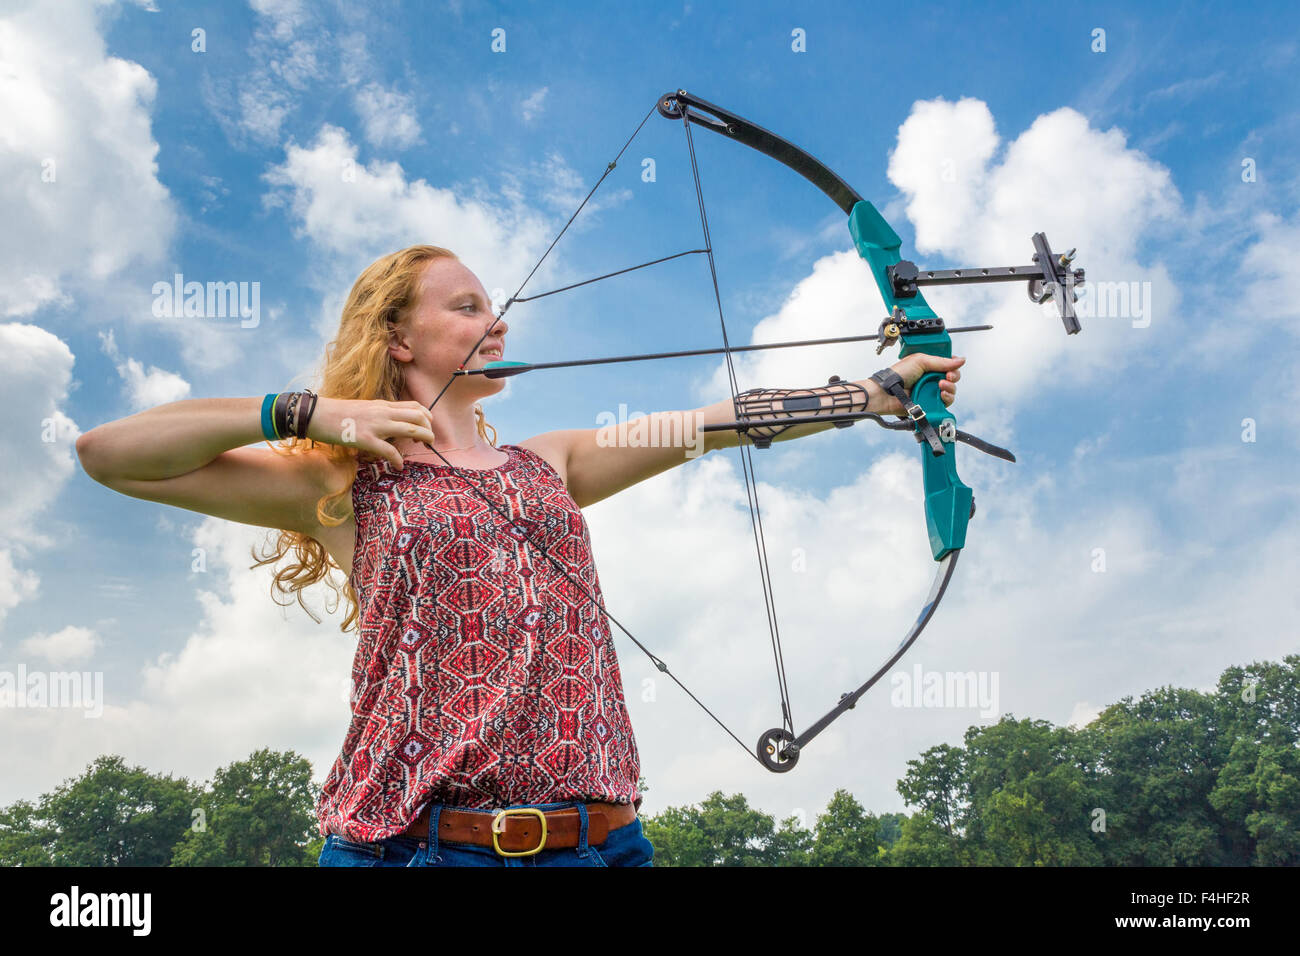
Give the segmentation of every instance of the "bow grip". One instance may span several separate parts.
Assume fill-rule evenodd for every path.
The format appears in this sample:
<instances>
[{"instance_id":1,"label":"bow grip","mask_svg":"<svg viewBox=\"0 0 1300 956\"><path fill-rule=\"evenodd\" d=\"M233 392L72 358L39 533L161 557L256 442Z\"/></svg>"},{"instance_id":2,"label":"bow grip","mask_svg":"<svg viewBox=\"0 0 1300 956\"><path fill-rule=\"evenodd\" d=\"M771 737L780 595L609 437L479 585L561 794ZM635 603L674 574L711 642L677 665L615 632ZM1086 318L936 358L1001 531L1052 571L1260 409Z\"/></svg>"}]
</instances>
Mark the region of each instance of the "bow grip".
<instances>
[{"instance_id":1,"label":"bow grip","mask_svg":"<svg viewBox=\"0 0 1300 956\"><path fill-rule=\"evenodd\" d=\"M936 561L964 546L966 529L973 506L973 492L957 476L953 443L955 439L955 418L942 403L938 383L942 376L938 373L926 373L912 386L911 395L937 431L942 427L951 434L943 443L944 455L932 455L929 443L923 443L921 452L924 482L926 518L932 552ZM938 318L919 292L904 299L897 296L889 275L889 267L900 262L901 239L869 201L861 200L851 207L848 225L859 253L869 266L888 311L902 309L909 320ZM936 330L919 331L904 335L901 341L900 358L918 352L951 358L951 338L941 323Z\"/></svg>"},{"instance_id":2,"label":"bow grip","mask_svg":"<svg viewBox=\"0 0 1300 956\"><path fill-rule=\"evenodd\" d=\"M938 384L944 377L942 373L926 372L911 388L911 399L922 408L933 427L939 432L945 454L934 455L927 444L921 446L927 528L933 556L938 561L950 552L964 547L966 530L973 508L973 490L962 482L957 473L954 447L956 419L943 404ZM922 351L938 354L927 349L913 348L912 352ZM902 354L909 354L905 346Z\"/></svg>"}]
</instances>

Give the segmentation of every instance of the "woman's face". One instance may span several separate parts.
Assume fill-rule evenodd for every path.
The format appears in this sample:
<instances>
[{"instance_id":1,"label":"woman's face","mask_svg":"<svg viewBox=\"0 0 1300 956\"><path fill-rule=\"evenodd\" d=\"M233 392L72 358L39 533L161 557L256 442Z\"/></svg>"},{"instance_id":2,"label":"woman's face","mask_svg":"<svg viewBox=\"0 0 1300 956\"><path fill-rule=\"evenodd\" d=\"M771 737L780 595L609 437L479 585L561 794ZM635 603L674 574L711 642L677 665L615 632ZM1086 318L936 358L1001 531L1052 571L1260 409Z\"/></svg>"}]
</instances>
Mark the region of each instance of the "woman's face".
<instances>
[{"instance_id":1,"label":"woman's face","mask_svg":"<svg viewBox=\"0 0 1300 956\"><path fill-rule=\"evenodd\" d=\"M476 276L458 260L444 257L429 261L417 283L415 306L401 323L390 351L399 360L414 360L407 374L421 374L439 389L463 362L467 368L477 368L503 357L504 340L508 327L504 319L496 321L488 295ZM461 380L492 387L482 389L483 394L494 394L504 387L504 380L493 380L480 376L470 376ZM492 331L479 343L490 327Z\"/></svg>"}]
</instances>

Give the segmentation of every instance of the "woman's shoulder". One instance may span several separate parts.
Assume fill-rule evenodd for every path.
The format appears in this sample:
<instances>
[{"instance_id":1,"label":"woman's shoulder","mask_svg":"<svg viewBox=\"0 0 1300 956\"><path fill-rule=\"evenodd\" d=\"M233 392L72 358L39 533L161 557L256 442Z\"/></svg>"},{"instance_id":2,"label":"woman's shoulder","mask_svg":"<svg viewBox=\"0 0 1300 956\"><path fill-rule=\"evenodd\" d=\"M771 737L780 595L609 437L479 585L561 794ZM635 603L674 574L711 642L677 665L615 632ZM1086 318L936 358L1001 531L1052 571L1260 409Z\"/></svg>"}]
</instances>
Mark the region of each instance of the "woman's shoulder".
<instances>
[{"instance_id":1,"label":"woman's shoulder","mask_svg":"<svg viewBox=\"0 0 1300 956\"><path fill-rule=\"evenodd\" d=\"M568 445L563 439L564 432L549 432L509 445L499 446L505 448L513 447L520 448L543 460L559 477L567 485Z\"/></svg>"}]
</instances>

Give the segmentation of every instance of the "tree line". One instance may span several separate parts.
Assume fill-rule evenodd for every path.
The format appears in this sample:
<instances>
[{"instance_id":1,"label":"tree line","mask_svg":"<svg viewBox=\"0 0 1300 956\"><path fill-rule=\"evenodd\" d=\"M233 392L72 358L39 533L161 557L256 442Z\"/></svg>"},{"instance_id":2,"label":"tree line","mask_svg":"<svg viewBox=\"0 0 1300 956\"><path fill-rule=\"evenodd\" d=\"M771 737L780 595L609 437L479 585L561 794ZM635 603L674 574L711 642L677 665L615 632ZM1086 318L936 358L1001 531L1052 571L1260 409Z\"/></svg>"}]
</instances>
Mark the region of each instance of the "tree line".
<instances>
[{"instance_id":1,"label":"tree line","mask_svg":"<svg viewBox=\"0 0 1300 956\"><path fill-rule=\"evenodd\" d=\"M660 866L1272 866L1300 865L1300 654L1282 660L1226 669L1212 693L1166 686L1111 705L1084 728L1056 727L1045 721L1006 716L994 725L969 727L960 746L936 745L910 761L896 788L911 813L870 813L847 790L838 790L810 827L793 817L781 820L748 805L744 795L714 792L696 806L672 807L641 819ZM0 809L0 866L315 866L323 841L317 830L312 766L299 754L263 749L222 769L204 784L128 766L118 755L106 755L35 802L22 800Z\"/></svg>"}]
</instances>

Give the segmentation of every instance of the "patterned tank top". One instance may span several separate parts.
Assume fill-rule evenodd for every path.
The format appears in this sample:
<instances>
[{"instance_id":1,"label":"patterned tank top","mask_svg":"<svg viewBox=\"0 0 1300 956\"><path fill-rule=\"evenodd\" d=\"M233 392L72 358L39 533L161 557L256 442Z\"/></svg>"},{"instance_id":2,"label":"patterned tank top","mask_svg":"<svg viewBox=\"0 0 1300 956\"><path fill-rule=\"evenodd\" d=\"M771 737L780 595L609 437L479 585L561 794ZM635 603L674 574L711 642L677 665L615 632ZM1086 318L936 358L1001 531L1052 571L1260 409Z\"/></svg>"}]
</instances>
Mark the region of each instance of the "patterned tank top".
<instances>
[{"instance_id":1,"label":"patterned tank top","mask_svg":"<svg viewBox=\"0 0 1300 956\"><path fill-rule=\"evenodd\" d=\"M359 638L352 669L352 716L343 745L316 805L320 831L367 843L401 833L430 802L476 809L497 809L508 805L576 801L638 804L639 758L625 703L618 660L606 617L536 546L544 547L585 589L603 602L584 517L557 473L540 456L519 446L503 445L509 459L496 469L472 470L408 460L400 473L383 461L360 462L352 492L357 537L351 580L358 598ZM492 508L468 486L472 481L492 503Z\"/></svg>"}]
</instances>

